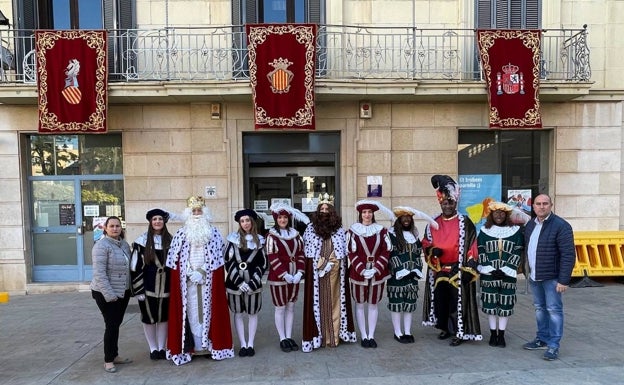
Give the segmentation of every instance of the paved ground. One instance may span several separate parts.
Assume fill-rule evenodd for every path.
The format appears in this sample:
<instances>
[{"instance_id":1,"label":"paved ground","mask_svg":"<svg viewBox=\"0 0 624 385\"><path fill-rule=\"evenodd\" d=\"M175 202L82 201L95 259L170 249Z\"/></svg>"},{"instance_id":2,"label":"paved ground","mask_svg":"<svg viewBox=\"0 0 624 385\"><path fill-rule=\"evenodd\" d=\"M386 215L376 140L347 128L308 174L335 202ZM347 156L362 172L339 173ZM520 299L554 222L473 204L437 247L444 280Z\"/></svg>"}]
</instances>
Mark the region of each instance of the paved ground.
<instances>
[{"instance_id":1,"label":"paved ground","mask_svg":"<svg viewBox=\"0 0 624 385\"><path fill-rule=\"evenodd\" d=\"M0 384L144 384L151 383L174 384L348 384L531 384L624 384L624 333L624 284L604 281L605 286L570 289L565 295L565 330L559 360L549 362L542 359L543 351L524 351L520 345L534 338L535 324L530 294L519 294L516 310L509 323L506 349L489 347L486 341L466 343L458 347L449 347L447 341L436 340L437 332L416 322L413 331L416 338L416 344L403 345L393 340L390 316L385 306L381 308L376 337L379 347L375 349L363 349L357 344L345 344L333 349L321 349L311 353L294 352L284 353L280 351L273 321L272 306L268 295L261 313L255 357L235 358L219 362L201 358L179 368L167 361L150 361L136 302L132 300L121 329L120 352L134 360L133 364L118 366L118 373L110 374L103 371L103 320L89 292L81 292L12 296L9 303L0 304L0 348L4 356L0 362ZM486 318L482 314L481 323L484 336L489 336ZM302 330L299 318L295 324L295 330ZM518 287L525 288L523 280Z\"/></svg>"}]
</instances>

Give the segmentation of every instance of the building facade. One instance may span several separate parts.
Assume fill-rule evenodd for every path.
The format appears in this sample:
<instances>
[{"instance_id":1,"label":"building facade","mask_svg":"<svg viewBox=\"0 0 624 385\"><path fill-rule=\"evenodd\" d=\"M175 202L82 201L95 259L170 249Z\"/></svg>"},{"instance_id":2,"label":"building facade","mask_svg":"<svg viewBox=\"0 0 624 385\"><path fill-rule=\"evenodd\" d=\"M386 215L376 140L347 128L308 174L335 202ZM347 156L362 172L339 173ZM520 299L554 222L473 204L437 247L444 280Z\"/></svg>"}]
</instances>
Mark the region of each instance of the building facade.
<instances>
[{"instance_id":1,"label":"building facade","mask_svg":"<svg viewBox=\"0 0 624 385\"><path fill-rule=\"evenodd\" d=\"M354 202L368 196L370 184L382 184L381 200L386 206L407 205L435 215L439 210L429 178L434 174L465 175L500 174L502 200L513 190L553 195L556 212L570 221L575 230L622 230L622 150L624 65L617 54L624 46L624 2L612 0L521 0L164 0L101 0L101 8L85 10L87 2L71 0L65 8L50 0L0 1L0 9L9 21L0 27L2 71L0 75L0 189L0 292L21 293L83 285L90 280L90 252L100 219L112 214L124 218L129 241L146 230L145 212L154 206L181 213L187 196L203 194L222 234L234 229L233 214L242 207L266 208L275 199L286 199L306 212L320 192L335 195L345 226L357 220ZM37 89L33 53L33 29L108 29L109 39L109 85L108 134L38 135ZM303 22L318 24L315 131L255 130L246 54L244 23ZM475 28L518 28L543 30L543 58L540 91L543 130L493 130L488 128L488 98L476 55Z\"/></svg>"}]
</instances>

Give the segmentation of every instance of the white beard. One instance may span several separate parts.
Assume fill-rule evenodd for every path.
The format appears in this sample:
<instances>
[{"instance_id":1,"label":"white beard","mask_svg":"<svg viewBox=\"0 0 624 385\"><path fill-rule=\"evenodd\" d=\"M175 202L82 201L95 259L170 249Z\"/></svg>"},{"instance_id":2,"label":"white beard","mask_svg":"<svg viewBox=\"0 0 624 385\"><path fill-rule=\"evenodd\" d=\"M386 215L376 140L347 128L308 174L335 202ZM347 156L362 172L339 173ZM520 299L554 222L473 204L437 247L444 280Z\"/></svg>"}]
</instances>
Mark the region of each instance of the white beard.
<instances>
[{"instance_id":1,"label":"white beard","mask_svg":"<svg viewBox=\"0 0 624 385\"><path fill-rule=\"evenodd\" d=\"M195 215L188 218L185 225L186 227L187 237L193 246L202 246L206 244L210 241L211 237L211 226L207 219L201 215Z\"/></svg>"}]
</instances>

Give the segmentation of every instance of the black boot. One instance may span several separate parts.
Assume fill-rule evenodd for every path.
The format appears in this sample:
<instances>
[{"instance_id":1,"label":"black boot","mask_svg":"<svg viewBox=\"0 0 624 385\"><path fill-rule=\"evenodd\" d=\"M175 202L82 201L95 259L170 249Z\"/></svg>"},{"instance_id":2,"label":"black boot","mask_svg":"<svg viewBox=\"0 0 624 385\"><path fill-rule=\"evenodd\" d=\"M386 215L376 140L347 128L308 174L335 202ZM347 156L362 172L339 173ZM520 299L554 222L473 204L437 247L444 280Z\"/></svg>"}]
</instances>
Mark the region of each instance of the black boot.
<instances>
[{"instance_id":1,"label":"black boot","mask_svg":"<svg viewBox=\"0 0 624 385\"><path fill-rule=\"evenodd\" d=\"M497 346L498 341L498 337L497 330L490 329L491 335L489 341L489 346L495 347L496 346Z\"/></svg>"},{"instance_id":2,"label":"black boot","mask_svg":"<svg viewBox=\"0 0 624 385\"><path fill-rule=\"evenodd\" d=\"M498 333L497 347L505 348L506 346L506 342L504 337L505 331L506 330L499 330Z\"/></svg>"}]
</instances>

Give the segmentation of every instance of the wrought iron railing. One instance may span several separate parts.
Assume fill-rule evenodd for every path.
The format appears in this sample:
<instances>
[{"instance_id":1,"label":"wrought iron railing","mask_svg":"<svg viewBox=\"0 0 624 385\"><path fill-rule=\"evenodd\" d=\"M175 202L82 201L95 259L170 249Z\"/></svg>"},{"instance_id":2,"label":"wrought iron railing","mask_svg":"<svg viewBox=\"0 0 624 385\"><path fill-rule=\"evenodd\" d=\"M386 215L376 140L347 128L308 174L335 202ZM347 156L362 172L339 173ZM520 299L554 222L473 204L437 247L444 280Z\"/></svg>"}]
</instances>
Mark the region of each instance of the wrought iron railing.
<instances>
[{"instance_id":1,"label":"wrought iron railing","mask_svg":"<svg viewBox=\"0 0 624 385\"><path fill-rule=\"evenodd\" d=\"M375 27L319 25L317 41L317 80L384 79L407 80L444 80L469 81L481 79L474 29L425 29L409 27ZM248 59L244 26L221 26L223 27L138 29L109 31L109 82L168 81L176 82L248 80ZM579 29L544 30L542 40L541 77L546 80L585 82L590 81L591 73L586 25ZM36 69L33 31L8 29L0 31L2 46L0 50L0 83L36 83Z\"/></svg>"}]
</instances>

